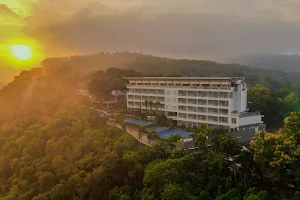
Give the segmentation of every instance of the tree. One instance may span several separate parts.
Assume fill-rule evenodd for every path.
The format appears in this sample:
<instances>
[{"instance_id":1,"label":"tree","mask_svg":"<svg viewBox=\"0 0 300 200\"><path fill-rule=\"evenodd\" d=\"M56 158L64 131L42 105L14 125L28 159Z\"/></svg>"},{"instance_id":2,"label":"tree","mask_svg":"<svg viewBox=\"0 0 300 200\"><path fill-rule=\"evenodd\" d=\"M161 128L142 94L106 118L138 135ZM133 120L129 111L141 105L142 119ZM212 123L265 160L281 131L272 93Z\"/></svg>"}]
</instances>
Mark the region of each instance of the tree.
<instances>
[{"instance_id":1,"label":"tree","mask_svg":"<svg viewBox=\"0 0 300 200\"><path fill-rule=\"evenodd\" d=\"M146 128L145 125L141 125L140 128L141 133L142 132L146 132Z\"/></svg>"},{"instance_id":2,"label":"tree","mask_svg":"<svg viewBox=\"0 0 300 200\"><path fill-rule=\"evenodd\" d=\"M170 129L174 129L175 127L174 123L172 122L170 122L169 127Z\"/></svg>"},{"instance_id":3,"label":"tree","mask_svg":"<svg viewBox=\"0 0 300 200\"><path fill-rule=\"evenodd\" d=\"M240 154L241 150L241 145L238 144L236 140L235 140L230 136L226 134L221 134L215 139L215 143L214 143L216 148L218 152L222 152L223 153L228 157L228 156L232 156Z\"/></svg>"},{"instance_id":4,"label":"tree","mask_svg":"<svg viewBox=\"0 0 300 200\"><path fill-rule=\"evenodd\" d=\"M281 132L274 134L261 131L256 134L251 145L254 151L254 161L258 163L260 167L261 172L266 180L271 182L274 184L284 183L288 184L292 182L293 172L296 171L298 159L300 154L300 147L295 139L293 134L289 133ZM290 169L291 170L288 174L286 169Z\"/></svg>"},{"instance_id":5,"label":"tree","mask_svg":"<svg viewBox=\"0 0 300 200\"><path fill-rule=\"evenodd\" d=\"M290 92L284 99L284 117L288 116L292 113L290 112L299 112L300 110L299 102L300 104L299 93L298 95L293 92Z\"/></svg>"},{"instance_id":6,"label":"tree","mask_svg":"<svg viewBox=\"0 0 300 200\"><path fill-rule=\"evenodd\" d=\"M158 114L158 109L160 105L160 101L156 101L155 103L156 115Z\"/></svg>"},{"instance_id":7,"label":"tree","mask_svg":"<svg viewBox=\"0 0 300 200\"><path fill-rule=\"evenodd\" d=\"M292 112L290 116L286 118L285 117L284 123L287 133L294 135L299 145L300 143L300 112Z\"/></svg>"},{"instance_id":8,"label":"tree","mask_svg":"<svg viewBox=\"0 0 300 200\"><path fill-rule=\"evenodd\" d=\"M199 151L203 152L207 152L208 150L207 144L208 146L207 140L208 138L206 134L202 132L199 132L196 137L195 140L194 144L197 148L198 146Z\"/></svg>"},{"instance_id":9,"label":"tree","mask_svg":"<svg viewBox=\"0 0 300 200\"><path fill-rule=\"evenodd\" d=\"M144 102L146 109L146 111L147 113L149 101L147 100L145 100Z\"/></svg>"},{"instance_id":10,"label":"tree","mask_svg":"<svg viewBox=\"0 0 300 200\"><path fill-rule=\"evenodd\" d=\"M158 133L154 130L153 129L150 133L150 135L155 136L153 137L158 138Z\"/></svg>"},{"instance_id":11,"label":"tree","mask_svg":"<svg viewBox=\"0 0 300 200\"><path fill-rule=\"evenodd\" d=\"M267 88L263 86L252 86L254 87L250 87L248 94L249 107L250 111L256 112L257 111L262 111L264 115L264 121L268 126L269 129L274 128L278 128L282 125L282 121L284 118L284 106L282 100L272 95L271 91Z\"/></svg>"},{"instance_id":12,"label":"tree","mask_svg":"<svg viewBox=\"0 0 300 200\"><path fill-rule=\"evenodd\" d=\"M140 105L139 103L140 109L140 113L142 116L142 103L140 99Z\"/></svg>"},{"instance_id":13,"label":"tree","mask_svg":"<svg viewBox=\"0 0 300 200\"><path fill-rule=\"evenodd\" d=\"M40 186L40 192L43 192L47 190L52 188L52 187L56 185L56 181L57 181L55 176L50 172L45 172L41 174L38 179L38 182Z\"/></svg>"},{"instance_id":14,"label":"tree","mask_svg":"<svg viewBox=\"0 0 300 200\"><path fill-rule=\"evenodd\" d=\"M239 190L235 188L231 188L233 189L230 189L227 193L217 197L216 200L237 200L241 199L241 196Z\"/></svg>"},{"instance_id":15,"label":"tree","mask_svg":"<svg viewBox=\"0 0 300 200\"><path fill-rule=\"evenodd\" d=\"M188 197L188 193L187 195L184 190L180 185L176 184L168 184L164 186L164 192L163 190L161 197L162 195L162 200L184 200Z\"/></svg>"},{"instance_id":16,"label":"tree","mask_svg":"<svg viewBox=\"0 0 300 200\"><path fill-rule=\"evenodd\" d=\"M245 196L244 195L243 200L266 200L270 199L269 195L267 191L261 190L257 188L253 187L252 187L248 189Z\"/></svg>"},{"instance_id":17,"label":"tree","mask_svg":"<svg viewBox=\"0 0 300 200\"><path fill-rule=\"evenodd\" d=\"M124 130L125 133L127 129L126 130L127 126L126 122L122 121L121 125L123 130Z\"/></svg>"},{"instance_id":18,"label":"tree","mask_svg":"<svg viewBox=\"0 0 300 200\"><path fill-rule=\"evenodd\" d=\"M181 139L183 138L178 134L175 135L171 134L167 139L167 141L172 142L176 142L180 140Z\"/></svg>"},{"instance_id":19,"label":"tree","mask_svg":"<svg viewBox=\"0 0 300 200\"><path fill-rule=\"evenodd\" d=\"M150 100L149 102L150 114L152 114L152 110L154 103L153 105L153 101Z\"/></svg>"},{"instance_id":20,"label":"tree","mask_svg":"<svg viewBox=\"0 0 300 200\"><path fill-rule=\"evenodd\" d=\"M191 129L191 123L189 122L187 122L187 131L190 131Z\"/></svg>"},{"instance_id":21,"label":"tree","mask_svg":"<svg viewBox=\"0 0 300 200\"><path fill-rule=\"evenodd\" d=\"M165 114L160 114L162 115L158 115L156 119L157 123L157 124L162 125L167 125L167 122L168 120Z\"/></svg>"}]
</instances>

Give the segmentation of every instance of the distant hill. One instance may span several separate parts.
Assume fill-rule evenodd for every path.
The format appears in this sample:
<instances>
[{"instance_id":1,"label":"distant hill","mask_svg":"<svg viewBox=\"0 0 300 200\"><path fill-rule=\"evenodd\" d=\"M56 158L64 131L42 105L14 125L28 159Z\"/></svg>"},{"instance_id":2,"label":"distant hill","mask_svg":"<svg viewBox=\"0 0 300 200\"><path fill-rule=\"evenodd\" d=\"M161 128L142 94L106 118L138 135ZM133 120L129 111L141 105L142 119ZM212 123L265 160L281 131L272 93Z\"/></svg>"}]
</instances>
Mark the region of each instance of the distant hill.
<instances>
[{"instance_id":1,"label":"distant hill","mask_svg":"<svg viewBox=\"0 0 300 200\"><path fill-rule=\"evenodd\" d=\"M270 54L263 54L261 55L250 55L241 57L237 59L232 59L235 61L246 65L252 67L269 70L276 70L284 72L292 73L293 72L300 72L300 55L296 54L292 55L288 55Z\"/></svg>"},{"instance_id":2,"label":"distant hill","mask_svg":"<svg viewBox=\"0 0 300 200\"><path fill-rule=\"evenodd\" d=\"M113 67L120 68L126 68L128 65L136 60L140 60L140 58L146 56L146 55L135 53L124 52L112 53L101 52L93 55L76 55L68 57L59 58L48 58L41 62L42 66L46 67L57 66L55 67L62 66L68 66L73 67L77 69L82 72L91 72L102 69L103 70Z\"/></svg>"},{"instance_id":3,"label":"distant hill","mask_svg":"<svg viewBox=\"0 0 300 200\"><path fill-rule=\"evenodd\" d=\"M157 76L161 75L170 76L242 76L246 77L248 83L253 84L263 84L270 88L278 88L278 81L283 79L292 80L298 80L300 76L300 73L285 73L278 70L266 70L248 67L244 65L236 64L223 64L215 62L202 60L174 59L159 57L137 53L124 52L108 53L101 52L93 55L72 56L64 58L50 58L46 59L42 62L42 66L47 67L52 67L67 66L77 70L83 74L99 70L104 70L112 67L124 69L134 69L146 75Z\"/></svg>"}]
</instances>

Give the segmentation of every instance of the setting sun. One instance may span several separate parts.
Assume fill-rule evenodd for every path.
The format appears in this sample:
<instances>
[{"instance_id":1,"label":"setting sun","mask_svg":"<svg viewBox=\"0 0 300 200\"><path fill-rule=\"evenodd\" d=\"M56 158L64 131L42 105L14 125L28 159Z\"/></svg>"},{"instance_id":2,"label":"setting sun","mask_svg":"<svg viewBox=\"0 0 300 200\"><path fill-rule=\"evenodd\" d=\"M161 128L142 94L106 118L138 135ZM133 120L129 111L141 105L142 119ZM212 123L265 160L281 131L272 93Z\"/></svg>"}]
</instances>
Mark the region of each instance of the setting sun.
<instances>
[{"instance_id":1,"label":"setting sun","mask_svg":"<svg viewBox=\"0 0 300 200\"><path fill-rule=\"evenodd\" d=\"M32 50L29 46L21 45L14 45L12 46L11 47L11 52L13 55L15 57L21 60L26 60L32 57Z\"/></svg>"}]
</instances>

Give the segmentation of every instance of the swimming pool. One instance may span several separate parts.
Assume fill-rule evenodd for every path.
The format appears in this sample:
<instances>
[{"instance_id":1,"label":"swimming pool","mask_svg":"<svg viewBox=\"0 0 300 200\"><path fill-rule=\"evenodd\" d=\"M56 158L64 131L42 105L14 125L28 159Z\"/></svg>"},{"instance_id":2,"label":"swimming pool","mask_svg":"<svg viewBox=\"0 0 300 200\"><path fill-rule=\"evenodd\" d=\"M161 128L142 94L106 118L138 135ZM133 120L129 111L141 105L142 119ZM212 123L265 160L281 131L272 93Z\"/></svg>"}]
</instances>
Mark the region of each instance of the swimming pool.
<instances>
[{"instance_id":1,"label":"swimming pool","mask_svg":"<svg viewBox=\"0 0 300 200\"><path fill-rule=\"evenodd\" d=\"M124 118L124 120L122 121L133 124L140 126L142 125L147 126L154 124L156 123L154 122L152 122L139 120L128 118Z\"/></svg>"}]
</instances>

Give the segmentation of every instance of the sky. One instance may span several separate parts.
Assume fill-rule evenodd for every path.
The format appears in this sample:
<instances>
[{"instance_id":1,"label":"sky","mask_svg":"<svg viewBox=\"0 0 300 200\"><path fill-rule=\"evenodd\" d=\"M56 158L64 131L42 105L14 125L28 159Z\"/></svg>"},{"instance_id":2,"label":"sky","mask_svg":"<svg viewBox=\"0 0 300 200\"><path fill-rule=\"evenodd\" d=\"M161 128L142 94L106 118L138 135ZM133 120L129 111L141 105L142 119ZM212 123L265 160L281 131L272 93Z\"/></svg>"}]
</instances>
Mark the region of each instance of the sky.
<instances>
[{"instance_id":1,"label":"sky","mask_svg":"<svg viewBox=\"0 0 300 200\"><path fill-rule=\"evenodd\" d=\"M216 61L225 61L229 58L242 55L265 53L298 53L300 49L300 0L294 0L167 0L0 0L0 50L7 46L9 41L28 40L34 46L36 51L41 55L39 58L77 54L89 54L107 50L112 52L126 50L176 58L210 59ZM6 64L5 71L14 71L26 68L25 66L17 67ZM1 79L1 60L5 56L2 49L0 56L0 81ZM35 65L40 61L37 59ZM2 72L4 68L2 63Z\"/></svg>"}]
</instances>

